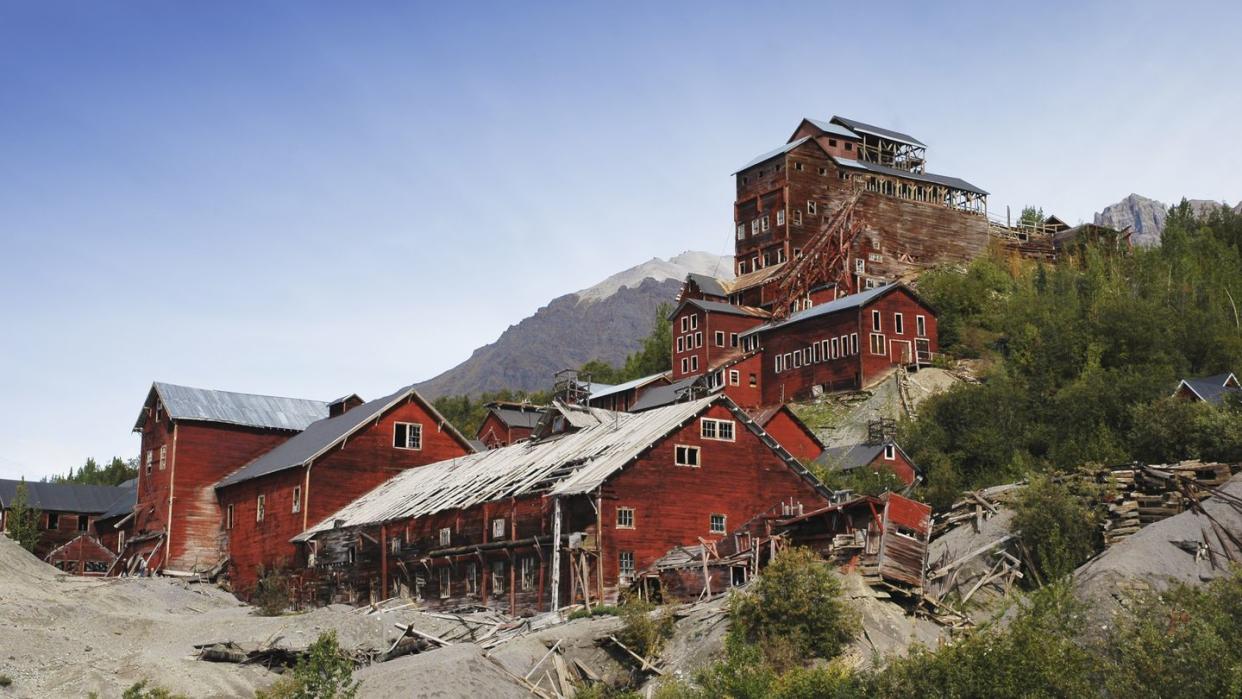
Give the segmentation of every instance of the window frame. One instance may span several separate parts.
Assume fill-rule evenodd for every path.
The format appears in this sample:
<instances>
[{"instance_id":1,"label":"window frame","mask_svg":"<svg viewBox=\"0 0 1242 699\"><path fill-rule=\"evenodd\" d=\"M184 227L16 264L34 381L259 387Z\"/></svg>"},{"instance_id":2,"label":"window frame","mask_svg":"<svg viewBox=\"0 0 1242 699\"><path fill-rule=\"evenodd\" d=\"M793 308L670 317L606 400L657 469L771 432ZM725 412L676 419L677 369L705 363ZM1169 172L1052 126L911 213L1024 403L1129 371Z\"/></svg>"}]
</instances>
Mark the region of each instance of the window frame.
<instances>
[{"instance_id":1,"label":"window frame","mask_svg":"<svg viewBox=\"0 0 1242 699\"><path fill-rule=\"evenodd\" d=\"M725 347L726 337L727 337L725 331L718 330L714 332L714 339L716 346L721 348Z\"/></svg>"},{"instance_id":2,"label":"window frame","mask_svg":"<svg viewBox=\"0 0 1242 699\"><path fill-rule=\"evenodd\" d=\"M505 590L506 561L502 560L492 560L490 568L490 592L493 594L503 594Z\"/></svg>"},{"instance_id":3,"label":"window frame","mask_svg":"<svg viewBox=\"0 0 1242 699\"><path fill-rule=\"evenodd\" d=\"M508 538L507 535L506 519L502 517L497 518L492 518L491 523L491 540L499 540Z\"/></svg>"},{"instance_id":4,"label":"window frame","mask_svg":"<svg viewBox=\"0 0 1242 699\"><path fill-rule=\"evenodd\" d=\"M808 199L806 207L808 215L816 215L817 211L817 205L815 201Z\"/></svg>"},{"instance_id":5,"label":"window frame","mask_svg":"<svg viewBox=\"0 0 1242 699\"><path fill-rule=\"evenodd\" d=\"M870 343L869 352L872 356L887 356L887 341L885 335L881 333L869 333L869 339Z\"/></svg>"},{"instance_id":6,"label":"window frame","mask_svg":"<svg viewBox=\"0 0 1242 699\"><path fill-rule=\"evenodd\" d=\"M422 423L398 421L393 423L393 447L397 449L415 451L422 451ZM398 446L397 441L397 435L398 427L405 427L405 446ZM412 434L417 434L417 446L409 446ZM417 429L412 431L412 427Z\"/></svg>"},{"instance_id":7,"label":"window frame","mask_svg":"<svg viewBox=\"0 0 1242 699\"><path fill-rule=\"evenodd\" d=\"M777 227L783 226L785 223L785 209L777 209L776 222Z\"/></svg>"},{"instance_id":8,"label":"window frame","mask_svg":"<svg viewBox=\"0 0 1242 699\"><path fill-rule=\"evenodd\" d=\"M894 312L894 333L898 335L904 335L904 318L903 313L898 312Z\"/></svg>"},{"instance_id":9,"label":"window frame","mask_svg":"<svg viewBox=\"0 0 1242 699\"><path fill-rule=\"evenodd\" d=\"M700 418L700 438L708 440L730 442L736 442L736 422L733 420L703 417L705 418ZM721 436L723 433L722 428L727 426L728 437ZM710 437L706 428L709 424L712 428Z\"/></svg>"},{"instance_id":10,"label":"window frame","mask_svg":"<svg viewBox=\"0 0 1242 699\"><path fill-rule=\"evenodd\" d=\"M896 452L895 445L891 444L886 444L884 447L884 451L883 458L887 461L894 461L896 456Z\"/></svg>"},{"instance_id":11,"label":"window frame","mask_svg":"<svg viewBox=\"0 0 1242 699\"><path fill-rule=\"evenodd\" d=\"M292 507L291 512L295 514L301 512L302 489L302 485L295 485L292 490Z\"/></svg>"},{"instance_id":12,"label":"window frame","mask_svg":"<svg viewBox=\"0 0 1242 699\"><path fill-rule=\"evenodd\" d=\"M727 534L727 514L721 513L711 513L709 516L709 534ZM717 519L719 519L719 528L717 528Z\"/></svg>"},{"instance_id":13,"label":"window frame","mask_svg":"<svg viewBox=\"0 0 1242 699\"><path fill-rule=\"evenodd\" d=\"M616 529L623 529L632 530L636 528L635 523L635 508L630 506L618 506L616 509ZM628 517L623 517L623 515L628 515Z\"/></svg>"},{"instance_id":14,"label":"window frame","mask_svg":"<svg viewBox=\"0 0 1242 699\"><path fill-rule=\"evenodd\" d=\"M850 334L850 356L858 356L860 352L859 339L859 334L855 332Z\"/></svg>"},{"instance_id":15,"label":"window frame","mask_svg":"<svg viewBox=\"0 0 1242 699\"><path fill-rule=\"evenodd\" d=\"M682 444L674 444L674 465L679 467L698 468L702 467L701 452L701 447L696 445ZM693 459L694 463L687 463L690 454L694 454Z\"/></svg>"},{"instance_id":16,"label":"window frame","mask_svg":"<svg viewBox=\"0 0 1242 699\"><path fill-rule=\"evenodd\" d=\"M740 386L740 370L734 369L729 369L729 385L736 386Z\"/></svg>"},{"instance_id":17,"label":"window frame","mask_svg":"<svg viewBox=\"0 0 1242 699\"><path fill-rule=\"evenodd\" d=\"M438 568L438 593L440 599L448 599L451 595L451 565L446 565Z\"/></svg>"},{"instance_id":18,"label":"window frame","mask_svg":"<svg viewBox=\"0 0 1242 699\"><path fill-rule=\"evenodd\" d=\"M452 527L443 527L439 529L438 538L439 546L444 547L451 546L452 540Z\"/></svg>"},{"instance_id":19,"label":"window frame","mask_svg":"<svg viewBox=\"0 0 1242 699\"><path fill-rule=\"evenodd\" d=\"M618 564L619 578L627 581L633 577L636 573L636 565L634 552L630 550L618 551Z\"/></svg>"},{"instance_id":20,"label":"window frame","mask_svg":"<svg viewBox=\"0 0 1242 699\"><path fill-rule=\"evenodd\" d=\"M225 525L226 531L232 530L235 525L235 505L231 503L226 506Z\"/></svg>"},{"instance_id":21,"label":"window frame","mask_svg":"<svg viewBox=\"0 0 1242 699\"><path fill-rule=\"evenodd\" d=\"M882 332L882 313L878 310L871 310L872 325L871 330L874 333L878 333Z\"/></svg>"},{"instance_id":22,"label":"window frame","mask_svg":"<svg viewBox=\"0 0 1242 699\"><path fill-rule=\"evenodd\" d=\"M160 445L159 454L159 470L162 471L166 470L167 462L167 445Z\"/></svg>"},{"instance_id":23,"label":"window frame","mask_svg":"<svg viewBox=\"0 0 1242 699\"><path fill-rule=\"evenodd\" d=\"M265 521L266 512L266 501L265 494L258 494L256 498L256 523Z\"/></svg>"},{"instance_id":24,"label":"window frame","mask_svg":"<svg viewBox=\"0 0 1242 699\"><path fill-rule=\"evenodd\" d=\"M926 319L924 315L920 314L916 316L916 337L926 337Z\"/></svg>"},{"instance_id":25,"label":"window frame","mask_svg":"<svg viewBox=\"0 0 1242 699\"><path fill-rule=\"evenodd\" d=\"M519 590L523 592L529 592L535 588L535 556L526 555L518 558L519 565L518 584Z\"/></svg>"}]
</instances>

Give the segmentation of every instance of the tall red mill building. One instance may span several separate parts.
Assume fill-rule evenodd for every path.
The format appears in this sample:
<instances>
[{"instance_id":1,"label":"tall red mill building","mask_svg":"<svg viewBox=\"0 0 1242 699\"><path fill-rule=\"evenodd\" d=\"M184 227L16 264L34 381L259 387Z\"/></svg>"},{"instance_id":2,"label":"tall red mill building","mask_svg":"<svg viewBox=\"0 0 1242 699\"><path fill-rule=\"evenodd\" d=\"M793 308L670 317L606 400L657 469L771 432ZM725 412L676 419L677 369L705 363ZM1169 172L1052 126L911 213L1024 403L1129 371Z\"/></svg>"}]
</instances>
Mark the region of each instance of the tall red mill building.
<instances>
[{"instance_id":1,"label":"tall red mill building","mask_svg":"<svg viewBox=\"0 0 1242 699\"><path fill-rule=\"evenodd\" d=\"M291 540L303 530L404 470L473 453L470 443L410 386L390 395L358 405L338 415L314 422L301 432L220 480L215 489L223 512L224 539L229 557L228 573L234 590L246 594L252 589L262 568L281 567L299 568L304 564Z\"/></svg>"}]
</instances>

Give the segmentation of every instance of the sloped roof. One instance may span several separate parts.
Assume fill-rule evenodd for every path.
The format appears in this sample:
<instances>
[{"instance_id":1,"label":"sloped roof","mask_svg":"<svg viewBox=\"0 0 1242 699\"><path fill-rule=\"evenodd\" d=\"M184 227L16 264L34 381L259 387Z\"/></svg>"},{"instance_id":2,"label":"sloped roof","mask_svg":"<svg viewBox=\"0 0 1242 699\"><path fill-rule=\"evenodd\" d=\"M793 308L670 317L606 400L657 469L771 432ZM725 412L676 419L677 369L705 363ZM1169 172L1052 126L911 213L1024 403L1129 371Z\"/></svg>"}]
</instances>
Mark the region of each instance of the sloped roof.
<instances>
[{"instance_id":1,"label":"sloped roof","mask_svg":"<svg viewBox=\"0 0 1242 699\"><path fill-rule=\"evenodd\" d=\"M692 272L687 275L686 281L693 281L703 293L722 297L727 295L721 281L715 277L709 275Z\"/></svg>"},{"instance_id":2,"label":"sloped roof","mask_svg":"<svg viewBox=\"0 0 1242 699\"><path fill-rule=\"evenodd\" d=\"M1242 389L1237 387L1237 380L1233 373L1227 371L1226 373L1194 379L1184 379L1179 384L1178 390L1185 386L1202 400L1214 405L1221 405L1229 394L1242 394Z\"/></svg>"},{"instance_id":3,"label":"sloped roof","mask_svg":"<svg viewBox=\"0 0 1242 699\"><path fill-rule=\"evenodd\" d=\"M130 492L119 486L84 485L80 484L39 482L27 481L27 504L31 507L46 511L70 512L92 514L105 513L121 497ZM0 479L0 507L7 509L14 499L20 480Z\"/></svg>"},{"instance_id":4,"label":"sloped roof","mask_svg":"<svg viewBox=\"0 0 1242 699\"><path fill-rule=\"evenodd\" d=\"M834 115L830 121L844 126L855 133L864 133L886 139L920 147L927 147L924 143L910 135L885 128L872 125L863 122Z\"/></svg>"},{"instance_id":5,"label":"sloped roof","mask_svg":"<svg viewBox=\"0 0 1242 699\"><path fill-rule=\"evenodd\" d=\"M428 402L423 399L411 384L387 396L367 402L336 417L322 419L311 424L303 431L220 480L215 487L222 488L287 469L301 466L317 458L362 428L368 423L381 417L391 408L403 401L411 398L419 402L430 415L464 447L471 448L470 442L462 435Z\"/></svg>"},{"instance_id":6,"label":"sloped roof","mask_svg":"<svg viewBox=\"0 0 1242 699\"><path fill-rule=\"evenodd\" d=\"M737 415L744 426L765 437L763 430L747 418L727 396L715 396L638 414L579 408L577 420L595 418L594 423L547 439L529 441L405 470L294 538L305 541L321 531L332 530L339 520L342 527L355 527L467 508L486 502L538 494L562 496L590 493L653 445L716 403L726 406ZM773 440L772 447L796 472L826 494L826 489Z\"/></svg>"},{"instance_id":7,"label":"sloped roof","mask_svg":"<svg viewBox=\"0 0 1242 699\"><path fill-rule=\"evenodd\" d=\"M893 446L907 461L911 461L908 456L894 440L888 439L882 442L873 444L860 444L827 448L815 461L820 464L828 466L833 470L844 471L853 470L870 464L880 457L886 446Z\"/></svg>"},{"instance_id":8,"label":"sloped roof","mask_svg":"<svg viewBox=\"0 0 1242 699\"><path fill-rule=\"evenodd\" d=\"M807 136L785 144L773 150L757 156L733 173L735 175L754 166L784 154L798 147L807 142L812 140L811 136Z\"/></svg>"},{"instance_id":9,"label":"sloped roof","mask_svg":"<svg viewBox=\"0 0 1242 699\"><path fill-rule=\"evenodd\" d=\"M640 396L630 408L631 412L642 412L684 401L687 397L688 391L701 375L691 376L666 385L653 387Z\"/></svg>"},{"instance_id":10,"label":"sloped roof","mask_svg":"<svg viewBox=\"0 0 1242 699\"><path fill-rule=\"evenodd\" d=\"M832 301L822 304L792 314L783 320L767 323L745 331L742 336L763 332L793 324L821 316L866 305L882 296L902 288L917 299L917 295L904 284L897 283L883 286L838 298Z\"/></svg>"},{"instance_id":11,"label":"sloped roof","mask_svg":"<svg viewBox=\"0 0 1242 699\"><path fill-rule=\"evenodd\" d=\"M106 511L98 517L101 521L127 515L133 511L137 501L137 477L123 482L116 487L121 490L116 499Z\"/></svg>"},{"instance_id":12,"label":"sloped roof","mask_svg":"<svg viewBox=\"0 0 1242 699\"><path fill-rule=\"evenodd\" d=\"M253 427L299 431L328 415L328 405L325 401L281 397L203 389L155 381L134 427L135 431L140 430L148 416L145 408L152 404L152 394L156 395L171 419L178 420L202 421Z\"/></svg>"},{"instance_id":13,"label":"sloped roof","mask_svg":"<svg viewBox=\"0 0 1242 699\"><path fill-rule=\"evenodd\" d=\"M782 273L788 263L781 262L739 276L729 281L722 282L724 289L729 293L736 293L763 284Z\"/></svg>"},{"instance_id":14,"label":"sloped roof","mask_svg":"<svg viewBox=\"0 0 1242 699\"><path fill-rule=\"evenodd\" d=\"M838 166L861 170L896 177L935 184L987 196L988 192L964 180L954 177L929 173L918 173L890 167L867 161L839 157L834 155L832 159Z\"/></svg>"},{"instance_id":15,"label":"sloped roof","mask_svg":"<svg viewBox=\"0 0 1242 699\"><path fill-rule=\"evenodd\" d=\"M825 448L823 442L805 422L784 403L776 405L747 410L753 419L766 429L770 421L778 414L785 413L803 433L807 435L821 450Z\"/></svg>"},{"instance_id":16,"label":"sloped roof","mask_svg":"<svg viewBox=\"0 0 1242 699\"><path fill-rule=\"evenodd\" d=\"M493 404L488 406L489 412L494 415L504 424L509 427L528 428L533 428L539 419L542 407L531 405L523 407L517 407L507 404Z\"/></svg>"},{"instance_id":17,"label":"sloped roof","mask_svg":"<svg viewBox=\"0 0 1242 699\"><path fill-rule=\"evenodd\" d=\"M811 118L806 118L805 120L821 130L829 134L856 140L860 139L859 135L847 127L843 125Z\"/></svg>"},{"instance_id":18,"label":"sloped roof","mask_svg":"<svg viewBox=\"0 0 1242 699\"><path fill-rule=\"evenodd\" d=\"M654 374L638 378L591 393L588 400L594 400L641 387L665 377L669 372L661 372Z\"/></svg>"},{"instance_id":19,"label":"sloped roof","mask_svg":"<svg viewBox=\"0 0 1242 699\"><path fill-rule=\"evenodd\" d=\"M685 305L692 305L709 312L764 319L770 318L771 314L767 311L759 308L729 304L722 302L699 299L684 299L670 314L668 319L674 318Z\"/></svg>"}]
</instances>

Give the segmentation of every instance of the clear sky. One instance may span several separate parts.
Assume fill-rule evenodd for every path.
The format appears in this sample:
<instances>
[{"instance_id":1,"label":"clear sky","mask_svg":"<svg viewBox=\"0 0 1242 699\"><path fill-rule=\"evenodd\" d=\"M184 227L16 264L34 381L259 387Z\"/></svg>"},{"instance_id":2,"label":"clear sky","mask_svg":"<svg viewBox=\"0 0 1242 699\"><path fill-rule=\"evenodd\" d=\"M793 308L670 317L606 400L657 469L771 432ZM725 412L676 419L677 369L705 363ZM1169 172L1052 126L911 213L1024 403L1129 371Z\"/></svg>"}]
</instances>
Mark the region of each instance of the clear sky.
<instances>
[{"instance_id":1,"label":"clear sky","mask_svg":"<svg viewBox=\"0 0 1242 699\"><path fill-rule=\"evenodd\" d=\"M1034 202L1074 223L1133 191L1170 202L1184 195L1235 202L1242 196L1240 3L762 3L578 2L572 3L60 2L0 2L0 477L38 478L98 458L137 453L132 425L151 381L324 399L355 391L371 398L445 370L547 301L642 261L695 248L724 254L731 247L732 170L786 140L801 117L839 114L909 132L929 144L929 170L962 177L991 192L993 212Z\"/></svg>"}]
</instances>

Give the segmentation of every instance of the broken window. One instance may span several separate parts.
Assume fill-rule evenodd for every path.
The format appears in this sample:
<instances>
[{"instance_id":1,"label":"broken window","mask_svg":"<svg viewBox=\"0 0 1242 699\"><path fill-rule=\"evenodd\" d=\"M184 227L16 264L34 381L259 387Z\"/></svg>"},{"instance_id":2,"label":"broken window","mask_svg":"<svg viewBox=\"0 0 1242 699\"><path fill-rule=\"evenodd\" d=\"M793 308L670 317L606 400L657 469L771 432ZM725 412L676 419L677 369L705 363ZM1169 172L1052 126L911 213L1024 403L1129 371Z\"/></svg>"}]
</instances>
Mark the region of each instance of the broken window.
<instances>
[{"instance_id":1,"label":"broken window","mask_svg":"<svg viewBox=\"0 0 1242 699\"><path fill-rule=\"evenodd\" d=\"M529 591L534 589L536 572L535 559L532 555L520 558L520 589L523 591Z\"/></svg>"},{"instance_id":2,"label":"broken window","mask_svg":"<svg viewBox=\"0 0 1242 699\"><path fill-rule=\"evenodd\" d=\"M738 224L736 230L738 240L743 240L745 237L745 224Z\"/></svg>"},{"instance_id":3,"label":"broken window","mask_svg":"<svg viewBox=\"0 0 1242 699\"><path fill-rule=\"evenodd\" d=\"M227 531L233 529L235 520L234 517L235 515L234 504L229 504L226 509L226 518L225 527Z\"/></svg>"},{"instance_id":4,"label":"broken window","mask_svg":"<svg viewBox=\"0 0 1242 699\"><path fill-rule=\"evenodd\" d=\"M162 471L166 469L167 457L167 445L160 446L159 455L159 469Z\"/></svg>"},{"instance_id":5,"label":"broken window","mask_svg":"<svg viewBox=\"0 0 1242 699\"><path fill-rule=\"evenodd\" d=\"M792 213L793 217L793 223L796 225L802 225L802 213L800 209L794 209Z\"/></svg>"},{"instance_id":6,"label":"broken window","mask_svg":"<svg viewBox=\"0 0 1242 699\"><path fill-rule=\"evenodd\" d=\"M504 593L505 588L505 579L506 565L504 561L492 561L491 568L491 593L496 594Z\"/></svg>"},{"instance_id":7,"label":"broken window","mask_svg":"<svg viewBox=\"0 0 1242 699\"><path fill-rule=\"evenodd\" d=\"M760 219L760 228L761 232L767 232L769 229L769 216L765 215Z\"/></svg>"},{"instance_id":8,"label":"broken window","mask_svg":"<svg viewBox=\"0 0 1242 699\"><path fill-rule=\"evenodd\" d=\"M439 545L443 547L451 545L451 528L446 527L439 530Z\"/></svg>"},{"instance_id":9,"label":"broken window","mask_svg":"<svg viewBox=\"0 0 1242 699\"><path fill-rule=\"evenodd\" d=\"M47 515L47 530L55 530L59 529L59 513L49 512Z\"/></svg>"},{"instance_id":10,"label":"broken window","mask_svg":"<svg viewBox=\"0 0 1242 699\"><path fill-rule=\"evenodd\" d=\"M301 486L294 486L292 494L292 513L296 513L300 512L301 508L302 491Z\"/></svg>"},{"instance_id":11,"label":"broken window","mask_svg":"<svg viewBox=\"0 0 1242 699\"><path fill-rule=\"evenodd\" d=\"M817 206L815 200L808 200L806 206L807 214L811 215L815 215L817 211Z\"/></svg>"},{"instance_id":12,"label":"broken window","mask_svg":"<svg viewBox=\"0 0 1242 699\"><path fill-rule=\"evenodd\" d=\"M438 589L440 599L448 598L451 593L451 568L447 565L438 569Z\"/></svg>"},{"instance_id":13,"label":"broken window","mask_svg":"<svg viewBox=\"0 0 1242 699\"><path fill-rule=\"evenodd\" d=\"M263 521L265 516L265 495L261 494L257 496L256 505L256 521L259 522Z\"/></svg>"},{"instance_id":14,"label":"broken window","mask_svg":"<svg viewBox=\"0 0 1242 699\"><path fill-rule=\"evenodd\" d=\"M723 534L727 532L726 525L726 515L722 514L711 514L710 519L710 532L714 534Z\"/></svg>"},{"instance_id":15,"label":"broken window","mask_svg":"<svg viewBox=\"0 0 1242 699\"><path fill-rule=\"evenodd\" d=\"M620 528L630 529L634 528L635 516L634 508L630 507L618 507L616 513L617 527Z\"/></svg>"},{"instance_id":16,"label":"broken window","mask_svg":"<svg viewBox=\"0 0 1242 699\"><path fill-rule=\"evenodd\" d=\"M470 562L465 564L465 568L464 581L466 594L475 596L478 592L478 571L476 563Z\"/></svg>"},{"instance_id":17,"label":"broken window","mask_svg":"<svg viewBox=\"0 0 1242 699\"><path fill-rule=\"evenodd\" d=\"M398 422L394 424L394 447L400 449L421 450L421 424L415 423Z\"/></svg>"},{"instance_id":18,"label":"broken window","mask_svg":"<svg viewBox=\"0 0 1242 699\"><path fill-rule=\"evenodd\" d=\"M700 447L684 445L675 445L675 465L681 466L696 467L700 466Z\"/></svg>"},{"instance_id":19,"label":"broken window","mask_svg":"<svg viewBox=\"0 0 1242 699\"><path fill-rule=\"evenodd\" d=\"M89 519L87 515L78 515L77 522L77 531L83 532L88 529Z\"/></svg>"},{"instance_id":20,"label":"broken window","mask_svg":"<svg viewBox=\"0 0 1242 699\"><path fill-rule=\"evenodd\" d=\"M151 476L154 457L154 450L149 449L146 453L145 468L146 475Z\"/></svg>"},{"instance_id":21,"label":"broken window","mask_svg":"<svg viewBox=\"0 0 1242 699\"><path fill-rule=\"evenodd\" d=\"M622 582L628 582L633 576L635 572L635 561L634 552L630 551L621 551L619 554L619 576Z\"/></svg>"},{"instance_id":22,"label":"broken window","mask_svg":"<svg viewBox=\"0 0 1242 699\"><path fill-rule=\"evenodd\" d=\"M504 518L496 518L492 520L492 535L493 539L501 539L505 538L506 522Z\"/></svg>"}]
</instances>

